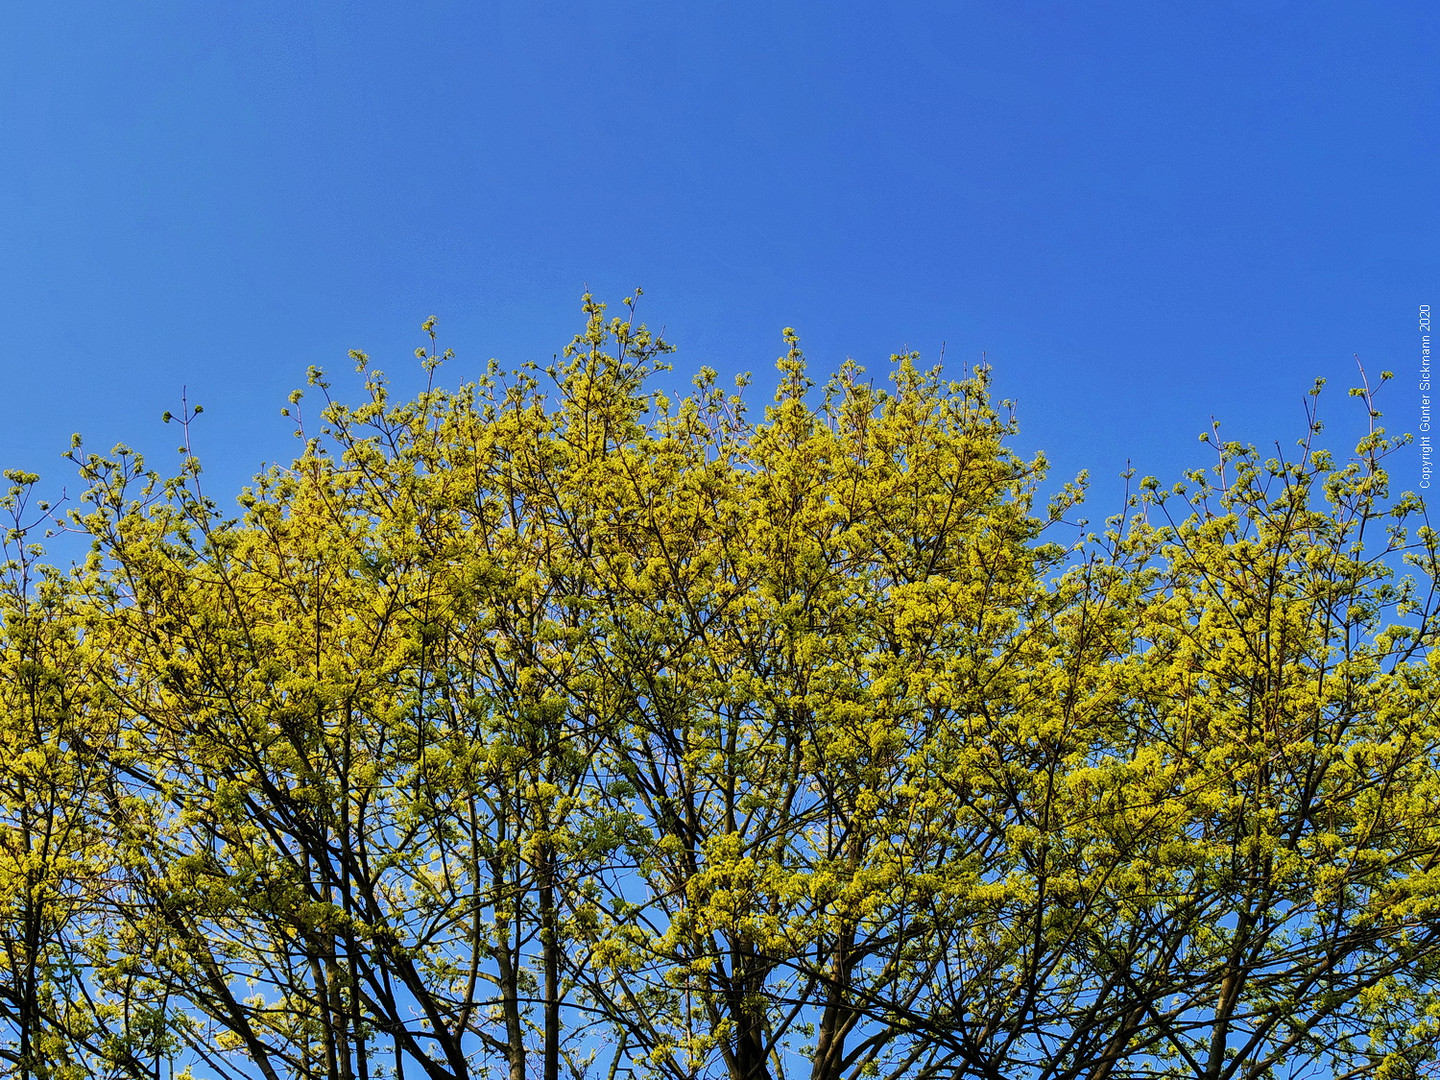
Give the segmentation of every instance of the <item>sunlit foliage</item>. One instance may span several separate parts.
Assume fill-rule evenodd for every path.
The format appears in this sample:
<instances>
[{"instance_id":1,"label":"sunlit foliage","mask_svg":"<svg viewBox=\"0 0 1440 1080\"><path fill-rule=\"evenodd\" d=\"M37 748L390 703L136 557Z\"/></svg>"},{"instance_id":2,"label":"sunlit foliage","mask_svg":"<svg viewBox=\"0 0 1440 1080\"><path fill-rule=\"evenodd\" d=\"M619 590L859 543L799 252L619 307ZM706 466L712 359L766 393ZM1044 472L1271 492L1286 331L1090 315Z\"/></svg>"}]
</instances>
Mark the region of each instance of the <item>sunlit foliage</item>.
<instances>
[{"instance_id":1,"label":"sunlit foliage","mask_svg":"<svg viewBox=\"0 0 1440 1080\"><path fill-rule=\"evenodd\" d=\"M1434 535L1413 496L1390 493L1383 460L1393 451L1366 387L1358 395L1371 424L1351 459L1332 461L1315 418L1297 450L1270 458L1210 433L1216 463L1171 487L1136 477L1124 511L1092 534L1075 527L1083 480L1037 502L1046 466L1008 449L1016 425L981 368L959 382L897 355L887 385L850 362L816 386L790 330L773 400L758 412L704 369L680 401L657 390L670 346L586 296L587 326L550 368L528 367L398 402L365 355L352 354L366 389L352 406L316 370L289 406L304 452L257 477L233 511L205 490L185 408L181 470L167 479L127 450L70 454L87 488L68 521L94 541L90 560L66 574L40 567L33 477L12 473L0 619L0 1066L16 1077L193 1075L338 1080L407 1077L911 1078L1414 1077L1437 1071L1440 859ZM441 365L431 321L419 361L434 380Z\"/></svg>"}]
</instances>

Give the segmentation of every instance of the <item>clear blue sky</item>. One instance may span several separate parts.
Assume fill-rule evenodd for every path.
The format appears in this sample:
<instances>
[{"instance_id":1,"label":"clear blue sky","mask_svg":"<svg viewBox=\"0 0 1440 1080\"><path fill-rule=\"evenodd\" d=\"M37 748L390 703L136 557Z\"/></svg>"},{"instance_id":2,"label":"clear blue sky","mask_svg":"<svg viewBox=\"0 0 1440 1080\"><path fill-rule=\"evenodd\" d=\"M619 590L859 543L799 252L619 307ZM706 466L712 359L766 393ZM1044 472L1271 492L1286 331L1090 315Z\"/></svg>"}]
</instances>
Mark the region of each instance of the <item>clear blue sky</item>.
<instances>
[{"instance_id":1,"label":"clear blue sky","mask_svg":"<svg viewBox=\"0 0 1440 1080\"><path fill-rule=\"evenodd\" d=\"M458 352L447 379L471 378L492 355L507 363L549 358L577 329L584 286L613 302L642 284L642 316L677 343L677 376L706 363L726 374L752 369L762 399L783 326L793 325L820 370L853 356L877 373L905 345L960 369L987 354L1002 393L1019 399L1022 450L1046 449L1061 476L1089 466L1105 491L1126 460L1168 479L1206 458L1195 437L1215 413L1237 437L1290 445L1302 430L1301 396L1316 375L1333 380L1326 407L1339 443L1360 420L1342 391L1353 382L1353 355L1400 376L1385 400L1395 429L1418 424L1416 305L1440 301L1435 262L1440 6L1429 2L846 2L506 3L86 1L8 5L0 21L0 350L6 393L0 465L41 471L50 493L75 482L59 456L76 430L97 450L123 439L171 466L176 434L158 419L187 392L207 409L197 436L215 494L232 493L263 460L287 457L296 446L277 410L311 363L348 373L347 349L362 348L404 384L425 316L438 315L442 342ZM1418 486L1418 455L1396 467L1401 487Z\"/></svg>"}]
</instances>

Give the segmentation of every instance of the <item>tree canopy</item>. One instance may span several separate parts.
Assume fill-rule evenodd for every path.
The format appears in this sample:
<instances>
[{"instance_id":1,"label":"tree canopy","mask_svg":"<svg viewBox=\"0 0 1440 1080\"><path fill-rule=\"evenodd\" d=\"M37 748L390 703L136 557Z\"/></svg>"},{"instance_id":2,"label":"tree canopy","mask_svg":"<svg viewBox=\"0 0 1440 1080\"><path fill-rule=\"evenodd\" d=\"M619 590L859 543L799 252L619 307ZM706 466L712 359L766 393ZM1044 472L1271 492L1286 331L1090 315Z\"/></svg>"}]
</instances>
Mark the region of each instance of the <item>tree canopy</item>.
<instances>
[{"instance_id":1,"label":"tree canopy","mask_svg":"<svg viewBox=\"0 0 1440 1080\"><path fill-rule=\"evenodd\" d=\"M1394 450L1367 386L1356 392L1368 428L1351 457L1332 458L1313 409L1299 447L1269 456L1209 433L1215 463L1171 485L1131 476L1125 509L1093 531L1075 527L1084 478L1040 501L1046 466L1009 448L1017 427L982 367L958 382L901 354L884 389L849 362L817 386L790 330L772 401L757 414L705 369L680 401L654 388L670 346L587 296L585 328L558 359L443 390L432 320L419 358L432 383L400 402L364 354L352 353L365 392L348 405L317 370L289 405L304 452L258 475L233 509L204 489L185 410L181 469L166 477L127 450L69 453L87 488L65 520L94 545L83 565L50 569L36 535L58 512L34 501L37 477L10 472L0 618L0 1066L11 1077L254 1077L314 1080L636 1077L748 1080L1122 1080L1434 1076L1440 1059L1440 738L1435 535L1414 495L1392 493L1383 463Z\"/></svg>"}]
</instances>

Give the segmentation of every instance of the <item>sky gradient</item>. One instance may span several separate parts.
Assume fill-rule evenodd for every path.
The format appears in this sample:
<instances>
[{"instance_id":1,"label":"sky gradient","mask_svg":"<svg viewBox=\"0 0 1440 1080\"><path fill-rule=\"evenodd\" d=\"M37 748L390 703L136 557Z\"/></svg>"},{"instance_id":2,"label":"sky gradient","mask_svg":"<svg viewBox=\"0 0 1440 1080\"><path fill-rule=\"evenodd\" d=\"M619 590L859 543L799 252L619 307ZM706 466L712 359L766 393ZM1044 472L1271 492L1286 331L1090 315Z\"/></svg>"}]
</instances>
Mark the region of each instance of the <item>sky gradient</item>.
<instances>
[{"instance_id":1,"label":"sky gradient","mask_svg":"<svg viewBox=\"0 0 1440 1080\"><path fill-rule=\"evenodd\" d=\"M1018 399L1021 452L1046 451L1057 482L1086 467L1096 476L1094 518L1111 512L1125 461L1168 480L1208 459L1195 437L1217 415L1235 438L1289 447L1303 432L1302 396L1316 376L1332 380L1322 406L1337 448L1352 443L1363 418L1343 390L1355 382L1355 353L1370 373L1397 372L1380 402L1394 431L1419 424L1417 306L1436 303L1437 5L1417 2L1005 3L593 3L81 2L13 5L0 18L0 358L9 404L0 433L0 466L39 471L47 494L78 487L61 455L75 430L96 450L124 440L172 468L176 433L159 422L186 395L207 410L194 434L215 495L230 496L263 463L297 450L279 410L312 363L335 371L338 394L349 393L347 349L363 349L404 388L419 384L413 353L429 314L456 355L443 380L473 379L492 355L507 365L550 358L582 325L578 298L586 288L613 304L643 285L640 316L674 342L677 386L701 365L757 375L750 398L765 401L784 326L794 326L820 374L852 357L883 378L890 353L911 347L957 372L986 357L1001 395ZM1397 486L1419 487L1418 453L1395 460Z\"/></svg>"}]
</instances>

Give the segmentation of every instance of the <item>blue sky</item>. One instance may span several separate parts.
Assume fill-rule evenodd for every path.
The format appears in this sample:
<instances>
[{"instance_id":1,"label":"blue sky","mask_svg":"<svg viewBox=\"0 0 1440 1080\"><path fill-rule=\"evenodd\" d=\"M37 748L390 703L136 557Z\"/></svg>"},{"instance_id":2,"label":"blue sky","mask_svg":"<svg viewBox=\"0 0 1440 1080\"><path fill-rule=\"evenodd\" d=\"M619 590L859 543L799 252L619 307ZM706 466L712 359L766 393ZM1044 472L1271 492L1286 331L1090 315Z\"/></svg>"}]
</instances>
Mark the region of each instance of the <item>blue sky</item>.
<instances>
[{"instance_id":1,"label":"blue sky","mask_svg":"<svg viewBox=\"0 0 1440 1080\"><path fill-rule=\"evenodd\" d=\"M492 355L509 364L550 357L578 330L583 289L613 301L643 285L642 316L677 344L677 378L707 363L727 375L753 369L760 401L788 324L822 372L851 357L882 374L890 353L909 346L958 370L987 356L1002 394L1019 399L1020 450L1048 452L1058 479L1090 467L1106 513L1124 461L1168 479L1207 459L1195 437L1215 414L1236 437L1288 446L1303 432L1302 394L1317 375L1333 380L1324 408L1342 445L1362 419L1342 391L1354 382L1354 356L1399 376L1382 401L1397 431L1419 423L1417 305L1436 302L1437 5L1415 2L870 2L403 3L253 0L240 4L78 2L10 5L0 20L0 361L8 391L0 465L42 472L48 492L77 487L60 455L76 430L97 450L123 439L171 466L176 433L159 422L186 392L207 410L195 435L215 494L233 493L259 465L296 449L279 409L311 363L347 373L346 350L360 347L407 387L424 317L438 315L452 382L475 376ZM1399 486L1418 486L1418 454L1396 461Z\"/></svg>"}]
</instances>

